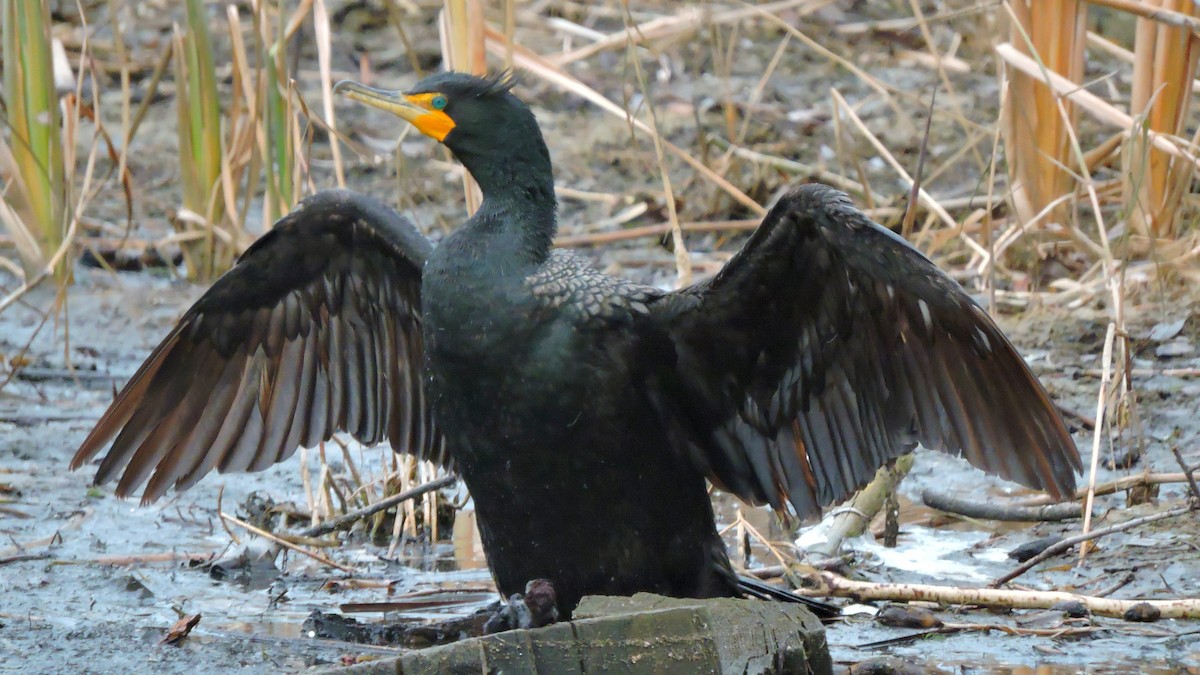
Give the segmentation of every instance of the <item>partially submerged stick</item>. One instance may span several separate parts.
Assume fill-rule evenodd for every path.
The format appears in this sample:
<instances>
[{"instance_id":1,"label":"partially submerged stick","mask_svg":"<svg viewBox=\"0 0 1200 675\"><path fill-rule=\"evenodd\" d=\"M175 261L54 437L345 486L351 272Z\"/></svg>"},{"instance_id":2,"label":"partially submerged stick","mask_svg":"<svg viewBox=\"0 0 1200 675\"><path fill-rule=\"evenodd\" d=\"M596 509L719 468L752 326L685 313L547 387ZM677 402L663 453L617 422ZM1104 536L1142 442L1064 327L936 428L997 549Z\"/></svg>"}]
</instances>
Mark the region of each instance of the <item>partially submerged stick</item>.
<instances>
[{"instance_id":1,"label":"partially submerged stick","mask_svg":"<svg viewBox=\"0 0 1200 675\"><path fill-rule=\"evenodd\" d=\"M254 534L269 540L280 546L311 558L323 564L348 573L354 573L354 568L335 562L327 557L297 545L272 533L252 525L226 513L222 512L218 515L223 519Z\"/></svg>"},{"instance_id":2,"label":"partially submerged stick","mask_svg":"<svg viewBox=\"0 0 1200 675\"><path fill-rule=\"evenodd\" d=\"M1195 503L1200 505L1200 489L1194 477L1194 469L1188 466L1184 460L1177 446L1172 446L1172 452L1184 475L1187 479L1190 494Z\"/></svg>"},{"instance_id":3,"label":"partially submerged stick","mask_svg":"<svg viewBox=\"0 0 1200 675\"><path fill-rule=\"evenodd\" d=\"M820 572L809 577L819 585L810 592L820 595L850 597L859 600L913 601L932 602L943 605L975 605L1019 609L1046 609L1063 602L1080 602L1094 615L1121 618L1136 605L1147 604L1161 612L1160 618L1200 618L1200 599L1190 598L1171 600L1121 600L1054 591L1032 591L986 588L963 588L916 584L875 583L850 580L830 572Z\"/></svg>"},{"instance_id":4,"label":"partially submerged stick","mask_svg":"<svg viewBox=\"0 0 1200 675\"><path fill-rule=\"evenodd\" d=\"M411 489L381 500L371 505L298 532L299 536L312 537L320 536L336 530L343 529L357 521L393 507L408 500L421 496L431 491L446 487L452 484L458 479L454 476L448 475L436 480L428 482Z\"/></svg>"},{"instance_id":5,"label":"partially submerged stick","mask_svg":"<svg viewBox=\"0 0 1200 675\"><path fill-rule=\"evenodd\" d=\"M894 467L881 467L874 479L848 502L830 512L822 522L806 534L806 538L823 537L814 543L803 547L806 552L831 557L835 555L844 540L863 533L871 521L883 506L888 495L895 490L899 483L912 467L914 457L910 454L897 458Z\"/></svg>"},{"instance_id":6,"label":"partially submerged stick","mask_svg":"<svg viewBox=\"0 0 1200 675\"><path fill-rule=\"evenodd\" d=\"M1023 563L1010 572L992 582L991 587L995 588L1018 577L1050 557L1067 550L1076 544L1080 543L1147 524L1197 511L1197 506L1189 505L1159 513L1132 519L1126 522L1065 538Z\"/></svg>"},{"instance_id":7,"label":"partially submerged stick","mask_svg":"<svg viewBox=\"0 0 1200 675\"><path fill-rule=\"evenodd\" d=\"M971 501L952 495L927 489L922 492L922 500L925 505L945 512L971 518L1015 522L1036 522L1059 521L1080 518L1082 514L1081 504L1073 502L1044 505L1020 505L990 502Z\"/></svg>"}]
</instances>

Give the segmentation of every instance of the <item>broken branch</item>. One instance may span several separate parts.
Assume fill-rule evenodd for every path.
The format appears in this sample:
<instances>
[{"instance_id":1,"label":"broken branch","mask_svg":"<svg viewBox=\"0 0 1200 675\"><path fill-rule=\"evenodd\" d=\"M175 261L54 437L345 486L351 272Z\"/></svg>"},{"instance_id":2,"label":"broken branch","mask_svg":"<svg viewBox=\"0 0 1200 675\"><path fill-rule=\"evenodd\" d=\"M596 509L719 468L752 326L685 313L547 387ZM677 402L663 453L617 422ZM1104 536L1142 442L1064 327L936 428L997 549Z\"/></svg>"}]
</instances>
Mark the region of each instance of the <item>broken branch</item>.
<instances>
[{"instance_id":1,"label":"broken branch","mask_svg":"<svg viewBox=\"0 0 1200 675\"><path fill-rule=\"evenodd\" d=\"M859 600L906 601L934 602L940 605L973 605L1019 609L1047 609L1061 602L1080 602L1094 615L1121 618L1134 606L1145 603L1159 610L1162 618L1200 618L1200 599L1190 598L1170 600L1122 600L1081 595L1057 591L1033 591L986 588L963 588L916 584L876 583L850 580L830 572L820 572L808 577L819 585L811 590L812 594L853 598Z\"/></svg>"},{"instance_id":2,"label":"broken branch","mask_svg":"<svg viewBox=\"0 0 1200 675\"><path fill-rule=\"evenodd\" d=\"M967 500L963 498L926 489L922 494L922 500L925 505L949 513L971 518L1015 522L1035 522L1058 521L1080 518L1082 514L1082 505L1074 502L1044 505L1021 505L998 503L983 503Z\"/></svg>"},{"instance_id":3,"label":"broken branch","mask_svg":"<svg viewBox=\"0 0 1200 675\"><path fill-rule=\"evenodd\" d=\"M318 537L333 531L343 529L357 521L393 507L403 502L423 495L428 492L451 485L458 479L454 476L448 475L433 481L428 482L406 491L381 500L371 505L301 531L298 535L304 537Z\"/></svg>"}]
</instances>

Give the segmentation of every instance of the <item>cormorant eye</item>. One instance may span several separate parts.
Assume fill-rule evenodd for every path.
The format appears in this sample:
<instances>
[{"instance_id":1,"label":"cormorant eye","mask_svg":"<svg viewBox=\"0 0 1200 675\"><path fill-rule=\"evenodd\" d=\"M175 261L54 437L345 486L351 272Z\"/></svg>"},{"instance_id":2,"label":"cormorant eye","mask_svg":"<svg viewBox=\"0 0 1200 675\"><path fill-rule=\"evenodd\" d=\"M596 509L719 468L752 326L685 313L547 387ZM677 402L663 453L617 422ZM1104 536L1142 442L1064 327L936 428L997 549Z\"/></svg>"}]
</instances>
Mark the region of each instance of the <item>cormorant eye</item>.
<instances>
[{"instance_id":1,"label":"cormorant eye","mask_svg":"<svg viewBox=\"0 0 1200 675\"><path fill-rule=\"evenodd\" d=\"M440 94L435 96L431 99L430 104L434 110L441 110L445 108L447 104L447 100L445 96Z\"/></svg>"}]
</instances>

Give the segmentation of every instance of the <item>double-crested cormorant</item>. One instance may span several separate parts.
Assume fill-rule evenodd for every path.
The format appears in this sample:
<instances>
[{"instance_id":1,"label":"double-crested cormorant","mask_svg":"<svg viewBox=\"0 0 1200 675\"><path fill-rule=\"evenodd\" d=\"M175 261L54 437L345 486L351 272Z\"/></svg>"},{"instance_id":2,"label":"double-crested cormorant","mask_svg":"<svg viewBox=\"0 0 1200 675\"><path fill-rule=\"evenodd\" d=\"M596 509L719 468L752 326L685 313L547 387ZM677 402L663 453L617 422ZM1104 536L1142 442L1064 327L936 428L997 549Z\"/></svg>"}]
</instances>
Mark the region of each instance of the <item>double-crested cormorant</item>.
<instances>
[{"instance_id":1,"label":"double-crested cormorant","mask_svg":"<svg viewBox=\"0 0 1200 675\"><path fill-rule=\"evenodd\" d=\"M739 595L739 587L715 527L705 480L748 501L811 516L865 484L880 465L920 444L965 457L978 468L1061 497L1071 494L1080 464L1076 448L1046 392L992 320L952 281L905 241L867 218L840 193L822 185L800 185L779 199L744 246L715 277L671 293L601 274L570 252L552 249L557 206L550 157L532 112L510 92L509 81L446 73L425 78L404 95L341 83L344 95L394 113L447 146L477 181L484 196L478 212L434 248L406 220L375 200L339 190L310 196L266 234L192 307L123 389L72 460L77 468L116 438L97 471L97 484L121 476L116 493L125 497L149 479L142 503L190 486L210 471L258 471L341 430L368 444L388 439L394 448L455 468L475 499L480 532L492 573L504 596L521 592L531 579L550 579L566 616L583 594L648 591L687 597Z\"/></svg>"}]
</instances>

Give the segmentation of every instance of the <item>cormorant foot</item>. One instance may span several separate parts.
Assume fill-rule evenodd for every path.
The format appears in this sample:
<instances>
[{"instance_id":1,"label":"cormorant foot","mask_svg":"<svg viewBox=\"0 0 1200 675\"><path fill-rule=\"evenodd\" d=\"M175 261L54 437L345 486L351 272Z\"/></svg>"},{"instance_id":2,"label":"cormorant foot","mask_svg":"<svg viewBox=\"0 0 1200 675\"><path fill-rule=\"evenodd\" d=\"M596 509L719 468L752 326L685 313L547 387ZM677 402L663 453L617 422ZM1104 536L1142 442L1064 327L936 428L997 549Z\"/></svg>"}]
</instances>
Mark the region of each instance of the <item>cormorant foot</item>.
<instances>
[{"instance_id":1,"label":"cormorant foot","mask_svg":"<svg viewBox=\"0 0 1200 675\"><path fill-rule=\"evenodd\" d=\"M482 632L486 635L516 629L539 628L556 622L560 619L557 607L557 595L552 582L546 579L534 579L527 583L524 594L512 594L507 601L501 602L497 610L484 624Z\"/></svg>"}]
</instances>

